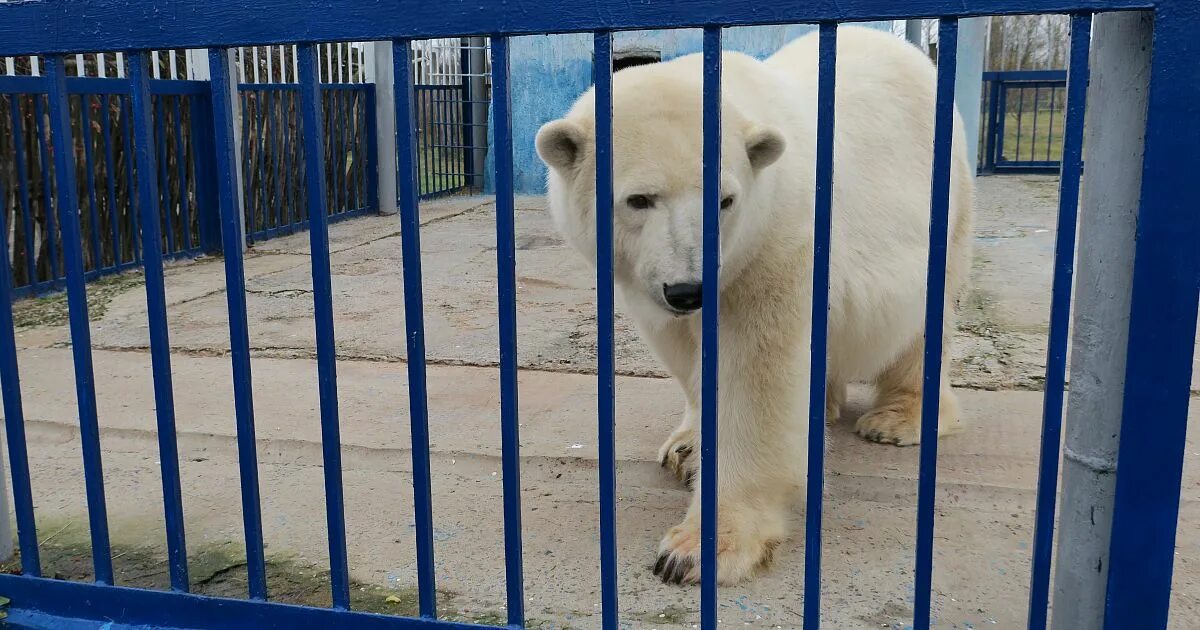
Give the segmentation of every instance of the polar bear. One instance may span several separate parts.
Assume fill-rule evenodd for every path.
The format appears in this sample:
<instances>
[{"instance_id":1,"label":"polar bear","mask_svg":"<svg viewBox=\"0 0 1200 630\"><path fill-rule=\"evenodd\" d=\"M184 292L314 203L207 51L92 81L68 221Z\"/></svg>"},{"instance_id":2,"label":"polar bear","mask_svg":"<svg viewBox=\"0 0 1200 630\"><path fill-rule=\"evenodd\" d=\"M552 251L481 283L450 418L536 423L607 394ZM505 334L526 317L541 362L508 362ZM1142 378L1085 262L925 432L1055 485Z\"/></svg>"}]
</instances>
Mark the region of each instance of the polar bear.
<instances>
[{"instance_id":1,"label":"polar bear","mask_svg":"<svg viewBox=\"0 0 1200 630\"><path fill-rule=\"evenodd\" d=\"M794 41L763 62L731 51L723 54L723 96L718 436L718 582L735 584L769 564L773 549L784 539L791 506L805 488L806 475L818 69L815 34ZM919 50L888 34L860 27L841 27L838 33L834 179L829 299L827 420L838 418L848 381L872 382L877 392L873 407L857 420L856 431L868 440L903 445L918 444L936 77L935 67ZM626 69L614 76L614 266L620 300L645 340L682 388L686 402L682 422L660 448L661 463L689 483L695 476L699 457L700 356L702 289L702 56L693 54L663 63ZM549 168L548 201L553 220L565 239L595 265L595 94L589 89L563 118L546 124L537 134L536 149ZM955 114L944 339L947 352L954 327L954 300L966 284L970 263L974 165L967 155L964 126ZM665 582L692 583L699 581L700 496L697 482L686 518L663 537L654 570ZM948 384L943 357L939 431L944 435L959 427L959 406Z\"/></svg>"}]
</instances>

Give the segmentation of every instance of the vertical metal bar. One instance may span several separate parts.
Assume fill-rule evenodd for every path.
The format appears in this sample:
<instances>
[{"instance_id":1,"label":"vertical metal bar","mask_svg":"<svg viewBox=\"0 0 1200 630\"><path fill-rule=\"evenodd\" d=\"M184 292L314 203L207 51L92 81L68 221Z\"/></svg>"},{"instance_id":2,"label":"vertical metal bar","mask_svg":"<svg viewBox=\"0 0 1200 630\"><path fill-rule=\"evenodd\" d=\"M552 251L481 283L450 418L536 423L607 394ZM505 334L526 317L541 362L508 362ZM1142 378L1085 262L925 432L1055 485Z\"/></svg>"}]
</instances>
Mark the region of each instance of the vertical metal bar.
<instances>
[{"instance_id":1,"label":"vertical metal bar","mask_svg":"<svg viewBox=\"0 0 1200 630\"><path fill-rule=\"evenodd\" d=\"M111 112L110 107L112 98L107 94L102 94L99 99L102 105L101 130L104 141L104 153L107 190L107 205L109 212L109 227L114 268L121 265L119 224L118 217L116 185L116 166L112 136Z\"/></svg>"},{"instance_id":2,"label":"vertical metal bar","mask_svg":"<svg viewBox=\"0 0 1200 630\"><path fill-rule=\"evenodd\" d=\"M1005 161L1005 156L1006 129L1008 113L1008 96L1009 88L1005 86L1003 81L1000 81L1001 87L998 93L1000 96L1000 104L998 118L999 123L996 131L997 141L996 162L1000 163Z\"/></svg>"},{"instance_id":3,"label":"vertical metal bar","mask_svg":"<svg viewBox=\"0 0 1200 630\"><path fill-rule=\"evenodd\" d=\"M598 361L597 383L600 511L600 556L603 629L612 630L619 628L619 615L617 581L616 521L615 372L615 307L613 249L613 206L612 33L608 31L594 34L596 126L597 307Z\"/></svg>"},{"instance_id":4,"label":"vertical metal bar","mask_svg":"<svg viewBox=\"0 0 1200 630\"><path fill-rule=\"evenodd\" d=\"M268 90L260 88L253 91L256 113L254 166L252 175L249 179L253 187L254 203L255 207L253 212L257 218L261 215L260 230L273 227L266 185L267 162L266 157L267 137L266 126L269 122L266 117L266 103L268 99Z\"/></svg>"},{"instance_id":5,"label":"vertical metal bar","mask_svg":"<svg viewBox=\"0 0 1200 630\"><path fill-rule=\"evenodd\" d=\"M37 577L41 575L40 555L37 536L28 460L28 454L12 308L12 273L8 266L9 256L7 238L0 238L0 391L2 395L6 441L8 448L22 574ZM0 199L4 199L4 192L0 186Z\"/></svg>"},{"instance_id":6,"label":"vertical metal bar","mask_svg":"<svg viewBox=\"0 0 1200 630\"><path fill-rule=\"evenodd\" d=\"M452 190L452 179L449 174L451 171L449 159L449 147L452 143L451 136L451 122L449 114L449 102L452 98L452 93L446 86L438 89L439 96L437 103L439 123L438 125L440 145L438 145L438 159L439 165L438 170L441 174L442 191L446 192ZM443 86L449 78L443 77L442 82Z\"/></svg>"},{"instance_id":7,"label":"vertical metal bar","mask_svg":"<svg viewBox=\"0 0 1200 630\"><path fill-rule=\"evenodd\" d=\"M36 263L36 254L33 238L34 233L30 202L28 172L25 160L26 135L22 123L24 116L20 104L24 99L21 94L12 94L9 98L17 183L23 233L22 243L25 251L25 269L28 286L34 287L38 286ZM14 247L16 235L13 231ZM3 239L7 240L7 231Z\"/></svg>"},{"instance_id":8,"label":"vertical metal bar","mask_svg":"<svg viewBox=\"0 0 1200 630\"><path fill-rule=\"evenodd\" d=\"M174 234L173 206L170 191L170 185L168 161L167 121L166 94L159 94L156 103L156 123L158 134L158 153L160 188L159 204L153 210L162 213L164 230L166 237L168 255L174 255L178 251L175 245ZM143 208L143 211L150 211L150 208Z\"/></svg>"},{"instance_id":9,"label":"vertical metal bar","mask_svg":"<svg viewBox=\"0 0 1200 630\"><path fill-rule=\"evenodd\" d=\"M324 139L321 132L321 92L316 77L318 70L313 44L299 45L302 126L305 149L305 168L310 219L309 226L313 280L323 456L332 597L335 608L349 609L350 598L341 465L341 452L336 375L336 355L327 217L324 210L325 196Z\"/></svg>"},{"instance_id":10,"label":"vertical metal bar","mask_svg":"<svg viewBox=\"0 0 1200 630\"><path fill-rule=\"evenodd\" d=\"M1046 161L1052 161L1053 138L1054 118L1057 102L1058 88L1051 88L1051 97L1046 148Z\"/></svg>"},{"instance_id":11,"label":"vertical metal bar","mask_svg":"<svg viewBox=\"0 0 1200 630\"><path fill-rule=\"evenodd\" d=\"M398 178L404 288L412 451L414 475L414 517L416 532L419 614L425 618L436 618L436 581L435 577L427 402L421 255L419 231L418 192L415 169L416 163L413 110L413 89L411 73L411 44L409 40L396 40L393 44L393 56L399 174Z\"/></svg>"},{"instance_id":12,"label":"vertical metal bar","mask_svg":"<svg viewBox=\"0 0 1200 630\"><path fill-rule=\"evenodd\" d=\"M233 379L243 517L246 543L249 592L251 598L265 600L267 596L256 447L243 254L244 238L238 204L233 110L230 98L229 66L225 50L213 47L210 51L211 87L215 149L229 318Z\"/></svg>"},{"instance_id":13,"label":"vertical metal bar","mask_svg":"<svg viewBox=\"0 0 1200 630\"><path fill-rule=\"evenodd\" d=\"M815 224L809 417L809 450L808 454L805 561L804 627L809 630L820 628L821 564L825 429L826 425L825 410L827 375L828 302L833 178L837 23L821 23L819 38L819 73L815 195Z\"/></svg>"},{"instance_id":14,"label":"vertical metal bar","mask_svg":"<svg viewBox=\"0 0 1200 630\"><path fill-rule=\"evenodd\" d=\"M1016 137L1015 160L1020 162L1021 158L1020 146L1021 148L1021 137L1023 133L1023 120L1025 87L1018 87L1016 90L1018 97L1017 128Z\"/></svg>"},{"instance_id":15,"label":"vertical metal bar","mask_svg":"<svg viewBox=\"0 0 1200 630\"><path fill-rule=\"evenodd\" d=\"M325 96L329 104L327 115L327 121L329 132L329 162L331 166L330 199L328 206L325 211L329 213L338 213L341 208L341 187L340 174L342 169L341 156L339 151L340 145L340 137L342 129L339 116L340 108L339 89L329 89Z\"/></svg>"},{"instance_id":16,"label":"vertical metal bar","mask_svg":"<svg viewBox=\"0 0 1200 630\"><path fill-rule=\"evenodd\" d=\"M939 41L937 67L937 92L931 191L931 214L925 314L925 334L921 415L915 578L914 630L928 630L930 623L936 492L936 466L945 300L947 241L950 198L954 117L954 83L957 61L958 20L944 17L939 23Z\"/></svg>"},{"instance_id":17,"label":"vertical metal bar","mask_svg":"<svg viewBox=\"0 0 1200 630\"><path fill-rule=\"evenodd\" d=\"M269 137L264 131L265 143L270 149L269 164L263 164L268 169L261 183L265 190L270 190L271 181L274 182L274 193L267 210L273 218L273 227L284 227L283 210L280 194L280 184L281 174L279 158L280 158L281 117L276 115L282 95L282 90L269 88L262 91L264 100L265 120L270 129ZM264 155L264 162L269 157Z\"/></svg>"},{"instance_id":18,"label":"vertical metal bar","mask_svg":"<svg viewBox=\"0 0 1200 630\"><path fill-rule=\"evenodd\" d=\"M137 227L140 223L140 205L132 193L135 183L135 172L134 161L132 109L128 98L119 98L122 109L122 116L124 127L124 140L126 160L126 174L129 192L129 217L133 224L131 231L131 241L133 260L136 264L142 261L141 251L141 238ZM122 79L125 74L124 66L120 64L119 68Z\"/></svg>"},{"instance_id":19,"label":"vertical metal bar","mask_svg":"<svg viewBox=\"0 0 1200 630\"><path fill-rule=\"evenodd\" d=\"M175 96L174 104L175 151L176 155L181 227L181 251L186 252L192 248L191 237L191 219L188 199L187 180L187 153L185 149L182 119L182 106L183 96Z\"/></svg>"},{"instance_id":20,"label":"vertical metal bar","mask_svg":"<svg viewBox=\"0 0 1200 630\"><path fill-rule=\"evenodd\" d=\"M494 105L495 117L494 133L496 181L497 239L502 455L507 602L507 614L509 625L524 626L524 610L521 523L517 361L515 210L513 182L513 142L511 124L511 106L509 54L508 39L503 36L492 39Z\"/></svg>"},{"instance_id":21,"label":"vertical metal bar","mask_svg":"<svg viewBox=\"0 0 1200 630\"><path fill-rule=\"evenodd\" d=\"M1082 150L1089 67L1089 50L1092 18L1090 14L1078 14L1071 17L1071 41L1068 82L1068 103L1061 170L1053 284L1044 394L1042 435L1030 591L1029 630L1043 630L1047 626L1050 577L1058 479L1062 422L1075 250L1075 242L1082 170Z\"/></svg>"},{"instance_id":22,"label":"vertical metal bar","mask_svg":"<svg viewBox=\"0 0 1200 630\"><path fill-rule=\"evenodd\" d=\"M288 192L292 185L291 176L296 173L296 168L290 163L288 142L292 127L290 123L290 102L293 97L291 92L282 90L279 93L279 123L281 127L280 139L278 149L280 156L276 161L277 167L277 176L275 192L279 210L280 226L292 224L290 201ZM320 83L316 83L319 97ZM302 140L298 136L297 145ZM316 129L320 129L319 124Z\"/></svg>"},{"instance_id":23,"label":"vertical metal bar","mask_svg":"<svg viewBox=\"0 0 1200 630\"><path fill-rule=\"evenodd\" d=\"M987 128L984 171L989 173L994 171L997 160L998 135L1000 130L1000 94L1003 83L1000 79L994 79L990 82L989 101L989 114Z\"/></svg>"},{"instance_id":24,"label":"vertical metal bar","mask_svg":"<svg viewBox=\"0 0 1200 630\"><path fill-rule=\"evenodd\" d=\"M49 110L55 148L54 155L57 184L57 209L63 233L64 258L66 269L71 339L80 423L80 434L95 578L100 584L112 584L113 578L103 478L102 459L94 383L82 240L75 174L74 154L64 58L50 55L45 61L49 88Z\"/></svg>"},{"instance_id":25,"label":"vertical metal bar","mask_svg":"<svg viewBox=\"0 0 1200 630\"><path fill-rule=\"evenodd\" d=\"M253 69L253 76L255 84L261 83L260 78L259 48L259 47L255 45L252 49L252 58L254 66Z\"/></svg>"},{"instance_id":26,"label":"vertical metal bar","mask_svg":"<svg viewBox=\"0 0 1200 630\"><path fill-rule=\"evenodd\" d=\"M159 448L171 585L173 590L186 592L189 587L187 559L179 467L169 339L159 214L143 211L140 218L143 237L145 281ZM137 155L128 157L136 160L139 173L154 173L153 127L150 89L146 54L132 51L128 56L132 107L137 137L145 141L135 143ZM154 177L144 177L139 182L138 191L143 207L153 207L158 197L158 183Z\"/></svg>"},{"instance_id":27,"label":"vertical metal bar","mask_svg":"<svg viewBox=\"0 0 1200 630\"><path fill-rule=\"evenodd\" d=\"M85 160L85 179L89 205L89 241L93 266L93 270L98 272L103 266L99 214L97 200L95 168L92 145L93 137L90 112L92 99L90 94L80 94L80 100L81 124L80 128ZM85 255L85 271L87 259Z\"/></svg>"},{"instance_id":28,"label":"vertical metal bar","mask_svg":"<svg viewBox=\"0 0 1200 630\"><path fill-rule=\"evenodd\" d=\"M51 279L52 284L58 281L60 276L58 245L60 244L56 217L51 205L54 198L53 189L53 182L51 173L52 161L48 151L49 135L45 127L46 112L41 97L34 95L35 125L38 138L37 142L39 150L39 164L42 183L47 236L49 240L48 255L50 259Z\"/></svg>"},{"instance_id":29,"label":"vertical metal bar","mask_svg":"<svg viewBox=\"0 0 1200 630\"><path fill-rule=\"evenodd\" d=\"M1167 627L1188 419L1189 393L1197 320L1198 280L1200 276L1200 228L1195 179L1200 169L1200 119L1195 108L1200 99L1200 65L1194 64L1195 34L1200 31L1200 14L1193 5L1175 3L1157 7L1153 28L1152 57L1140 207L1137 222L1137 238L1127 358L1107 590L1106 629L1133 628L1158 629Z\"/></svg>"},{"instance_id":30,"label":"vertical metal bar","mask_svg":"<svg viewBox=\"0 0 1200 630\"><path fill-rule=\"evenodd\" d=\"M386 206L380 198L379 173L378 166L381 160L379 144L378 116L376 104L378 96L375 91L379 89L374 83L367 83L363 104L365 120L365 158L373 163L364 162L365 176L365 203L377 211L381 211Z\"/></svg>"},{"instance_id":31,"label":"vertical metal bar","mask_svg":"<svg viewBox=\"0 0 1200 630\"><path fill-rule=\"evenodd\" d=\"M334 180L334 205L331 209L332 213L339 214L347 209L348 199L346 187L346 145L347 135L345 109L345 90L338 89L332 91L330 95L333 103L331 124L334 130L333 139L334 158L333 163L335 167ZM342 46L339 45L339 77L341 80L341 55Z\"/></svg>"},{"instance_id":32,"label":"vertical metal bar","mask_svg":"<svg viewBox=\"0 0 1200 630\"><path fill-rule=\"evenodd\" d=\"M203 252L220 252L220 218L216 200L215 183L215 176L213 172L213 150L212 145L211 106L205 96L194 95L190 97L191 105L191 122L190 137L192 141L192 149L195 179L199 245Z\"/></svg>"},{"instance_id":33,"label":"vertical metal bar","mask_svg":"<svg viewBox=\"0 0 1200 630\"><path fill-rule=\"evenodd\" d=\"M702 281L705 306L702 310L701 484L701 626L706 630L717 628L717 554L718 490L717 466L718 386L720 238L721 120L722 30L718 27L709 26L704 29L703 66L703 264Z\"/></svg>"},{"instance_id":34,"label":"vertical metal bar","mask_svg":"<svg viewBox=\"0 0 1200 630\"><path fill-rule=\"evenodd\" d=\"M249 190L254 173L251 160L253 144L250 136L251 130L250 120L252 116L249 107L252 91L247 89L243 90L239 85L238 93L241 125L239 138L244 149L239 155L241 162L241 169L244 174L241 183L242 189L241 193L244 200L245 230L251 234L255 233L257 226L253 191Z\"/></svg>"},{"instance_id":35,"label":"vertical metal bar","mask_svg":"<svg viewBox=\"0 0 1200 630\"><path fill-rule=\"evenodd\" d=\"M418 90L414 88L414 93L416 102L414 109L414 125L415 133L419 139L425 134L425 121L423 112L424 106L424 90ZM417 184L419 196L427 194L426 183L426 160L425 158L426 150L424 146L428 142L421 141L420 155L417 160Z\"/></svg>"},{"instance_id":36,"label":"vertical metal bar","mask_svg":"<svg viewBox=\"0 0 1200 630\"><path fill-rule=\"evenodd\" d=\"M1035 85L1034 89L1033 112L1033 126L1030 144L1030 160L1035 162L1036 156L1038 117L1040 110L1040 86Z\"/></svg>"}]
</instances>

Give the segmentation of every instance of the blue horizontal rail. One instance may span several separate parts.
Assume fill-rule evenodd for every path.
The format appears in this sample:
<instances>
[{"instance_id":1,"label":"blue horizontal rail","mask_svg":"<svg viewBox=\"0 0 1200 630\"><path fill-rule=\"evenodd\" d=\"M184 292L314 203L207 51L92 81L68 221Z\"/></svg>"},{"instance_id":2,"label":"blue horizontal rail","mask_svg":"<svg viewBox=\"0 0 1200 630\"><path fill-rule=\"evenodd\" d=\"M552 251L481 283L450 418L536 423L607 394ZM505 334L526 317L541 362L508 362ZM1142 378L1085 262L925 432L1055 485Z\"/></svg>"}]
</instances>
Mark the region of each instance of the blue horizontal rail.
<instances>
[{"instance_id":1,"label":"blue horizontal rail","mask_svg":"<svg viewBox=\"0 0 1200 630\"><path fill-rule=\"evenodd\" d=\"M944 0L822 0L800 3L766 3L743 0L663 0L652 2L597 2L593 0L512 0L481 9L478 0L443 0L436 3L407 3L402 11L380 11L376 0L325 0L322 10L336 12L336 20L314 20L291 0L261 0L250 4L237 0L174 0L166 10L158 3L141 0L82 0L64 3L26 2L0 4L0 56L152 49L354 41L506 35L657 29L700 28L719 22L724 27L833 21L844 22L919 18L960 17L1152 9L1164 0L979 0L969 2Z\"/></svg>"}]
</instances>

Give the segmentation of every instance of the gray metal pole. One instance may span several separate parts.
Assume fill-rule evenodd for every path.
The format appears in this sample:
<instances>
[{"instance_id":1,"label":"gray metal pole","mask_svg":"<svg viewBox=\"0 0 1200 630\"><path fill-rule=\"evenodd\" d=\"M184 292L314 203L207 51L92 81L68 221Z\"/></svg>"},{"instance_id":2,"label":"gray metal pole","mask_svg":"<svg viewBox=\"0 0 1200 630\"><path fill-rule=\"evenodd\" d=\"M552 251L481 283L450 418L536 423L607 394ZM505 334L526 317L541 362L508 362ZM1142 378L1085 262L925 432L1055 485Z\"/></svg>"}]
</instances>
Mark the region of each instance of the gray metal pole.
<instances>
[{"instance_id":1,"label":"gray metal pole","mask_svg":"<svg viewBox=\"0 0 1200 630\"><path fill-rule=\"evenodd\" d=\"M969 18L960 20L955 83L955 102L964 123L968 153L971 157L973 162L977 162L979 155L979 136L983 83L983 75L988 26L988 18Z\"/></svg>"},{"instance_id":2,"label":"gray metal pole","mask_svg":"<svg viewBox=\"0 0 1200 630\"><path fill-rule=\"evenodd\" d=\"M373 51L377 141L378 213L384 215L392 215L398 213L396 127L393 55L391 42L375 42L371 47Z\"/></svg>"},{"instance_id":3,"label":"gray metal pole","mask_svg":"<svg viewBox=\"0 0 1200 630\"><path fill-rule=\"evenodd\" d=\"M905 30L906 40L920 48L923 48L922 25L922 19L905 20Z\"/></svg>"},{"instance_id":4,"label":"gray metal pole","mask_svg":"<svg viewBox=\"0 0 1200 630\"><path fill-rule=\"evenodd\" d=\"M232 105L233 121L235 130L241 130L242 112L240 93L238 88L240 77L237 55L239 49L229 48L226 54L228 73L228 88ZM241 220L242 245L244 250L248 248L246 236L246 222L245 218L246 208L244 196L244 175L242 163L243 140L239 131L234 132L234 148L236 167L236 180L239 205L238 209ZM206 69L211 73L211 68Z\"/></svg>"},{"instance_id":5,"label":"gray metal pole","mask_svg":"<svg viewBox=\"0 0 1200 630\"><path fill-rule=\"evenodd\" d=\"M469 38L469 68L463 70L470 73L470 93L472 116L472 149L469 158L473 167L470 172L474 174L474 181L468 182L470 189L482 191L484 179L483 174L486 167L486 150L488 146L488 106L487 102L488 98L486 73L487 39L480 37Z\"/></svg>"},{"instance_id":6,"label":"gray metal pole","mask_svg":"<svg viewBox=\"0 0 1200 630\"><path fill-rule=\"evenodd\" d=\"M1086 165L1078 238L1074 327L1062 474L1062 488L1052 610L1053 630L1089 630L1103 627L1113 504L1116 483L1115 468L1121 420L1136 227L1150 70L1151 13L1098 13L1094 19L1084 148Z\"/></svg>"}]
</instances>

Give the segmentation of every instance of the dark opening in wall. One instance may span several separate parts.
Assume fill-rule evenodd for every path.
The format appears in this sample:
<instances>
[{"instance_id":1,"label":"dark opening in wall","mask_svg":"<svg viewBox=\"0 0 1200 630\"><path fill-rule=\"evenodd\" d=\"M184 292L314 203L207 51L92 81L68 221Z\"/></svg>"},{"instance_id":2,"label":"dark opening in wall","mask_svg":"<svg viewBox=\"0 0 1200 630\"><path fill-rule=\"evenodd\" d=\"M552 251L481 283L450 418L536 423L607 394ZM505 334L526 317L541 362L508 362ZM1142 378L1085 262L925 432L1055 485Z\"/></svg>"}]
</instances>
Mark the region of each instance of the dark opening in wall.
<instances>
[{"instance_id":1,"label":"dark opening in wall","mask_svg":"<svg viewBox=\"0 0 1200 630\"><path fill-rule=\"evenodd\" d=\"M661 61L661 53L657 51L630 51L632 52L614 54L613 65L613 71L617 72L626 68L657 63Z\"/></svg>"},{"instance_id":2,"label":"dark opening in wall","mask_svg":"<svg viewBox=\"0 0 1200 630\"><path fill-rule=\"evenodd\" d=\"M657 63L662 60L661 51L655 49L643 48L627 49L613 51L613 72L615 73L627 68ZM592 80L595 80L595 66L593 62Z\"/></svg>"}]
</instances>

